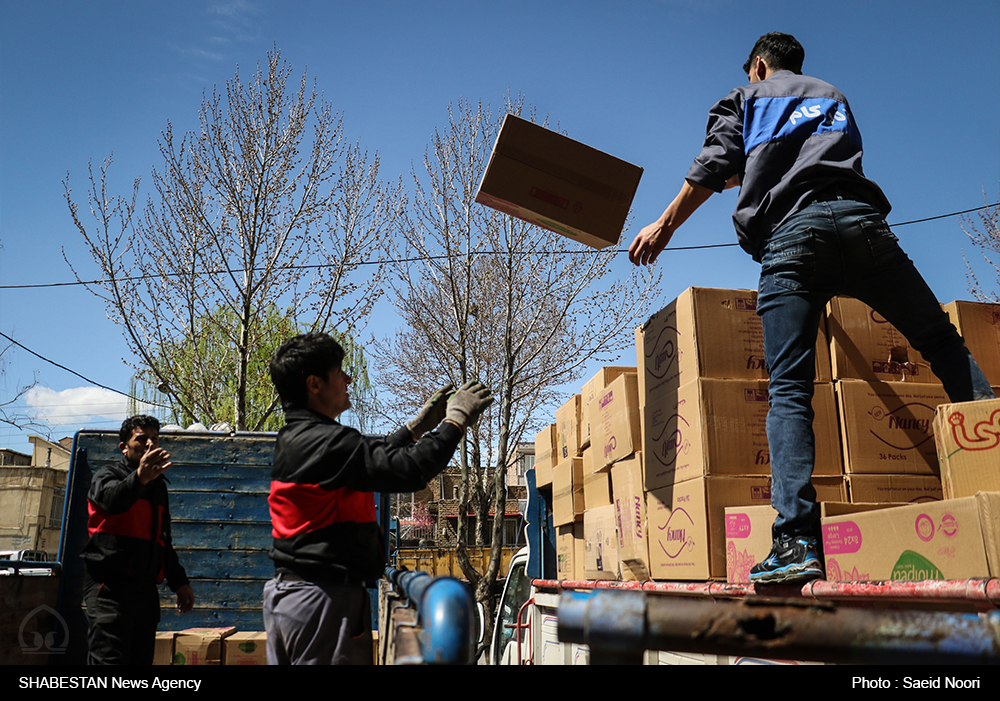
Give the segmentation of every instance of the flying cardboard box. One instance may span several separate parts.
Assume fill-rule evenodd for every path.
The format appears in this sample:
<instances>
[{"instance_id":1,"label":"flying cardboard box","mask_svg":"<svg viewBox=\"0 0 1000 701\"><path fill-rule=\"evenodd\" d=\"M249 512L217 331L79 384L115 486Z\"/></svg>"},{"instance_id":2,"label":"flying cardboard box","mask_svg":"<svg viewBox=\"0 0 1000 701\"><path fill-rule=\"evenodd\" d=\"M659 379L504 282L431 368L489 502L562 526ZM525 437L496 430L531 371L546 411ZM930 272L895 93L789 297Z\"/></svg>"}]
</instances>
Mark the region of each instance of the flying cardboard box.
<instances>
[{"instance_id":1,"label":"flying cardboard box","mask_svg":"<svg viewBox=\"0 0 1000 701\"><path fill-rule=\"evenodd\" d=\"M1000 491L1000 399L938 405L934 423L934 431L944 494L945 498L951 499L973 495L980 491Z\"/></svg>"},{"instance_id":2,"label":"flying cardboard box","mask_svg":"<svg viewBox=\"0 0 1000 701\"><path fill-rule=\"evenodd\" d=\"M771 470L765 420L769 409L766 380L729 380L704 378L685 384L656 404L645 406L644 454L646 490L653 489L675 482L707 475L769 475ZM815 475L842 475L839 432L832 384L816 382L813 401L816 448Z\"/></svg>"},{"instance_id":3,"label":"flying cardboard box","mask_svg":"<svg viewBox=\"0 0 1000 701\"><path fill-rule=\"evenodd\" d=\"M665 394L697 378L744 379L768 379L764 357L763 328L757 313L757 292L753 290L734 290L690 287L663 309L651 316L636 334L638 368L642 376L640 380L640 398L646 406L653 405ZM816 343L816 380L822 382L831 380L829 348L825 333L825 325L821 320Z\"/></svg>"},{"instance_id":4,"label":"flying cardboard box","mask_svg":"<svg viewBox=\"0 0 1000 701\"><path fill-rule=\"evenodd\" d=\"M965 301L954 301L943 306L950 319L965 340L966 345L989 381L993 385L1000 385L1000 304Z\"/></svg>"},{"instance_id":5,"label":"flying cardboard box","mask_svg":"<svg viewBox=\"0 0 1000 701\"><path fill-rule=\"evenodd\" d=\"M849 474L916 474L939 475L938 461L933 432L934 417L938 406L949 401L941 385L906 382L867 382L855 380L844 380L835 383L842 435L845 472Z\"/></svg>"},{"instance_id":6,"label":"flying cardboard box","mask_svg":"<svg viewBox=\"0 0 1000 701\"><path fill-rule=\"evenodd\" d=\"M593 377L584 384L581 393L581 444L585 447L589 445L591 440L591 430L590 403L598 393L605 389L607 385L619 376L627 372L636 373L636 368L627 366L602 367Z\"/></svg>"},{"instance_id":7,"label":"flying cardboard box","mask_svg":"<svg viewBox=\"0 0 1000 701\"><path fill-rule=\"evenodd\" d=\"M725 508L731 506L769 505L770 501L770 478L761 476L739 477L714 477L710 476L689 480L646 493L646 509L650 573L654 580L700 580L726 577Z\"/></svg>"},{"instance_id":8,"label":"flying cardboard box","mask_svg":"<svg viewBox=\"0 0 1000 701\"><path fill-rule=\"evenodd\" d=\"M596 248L604 248L618 243L642 173L641 168L509 113L502 126L476 196L477 202Z\"/></svg>"},{"instance_id":9,"label":"flying cardboard box","mask_svg":"<svg viewBox=\"0 0 1000 701\"><path fill-rule=\"evenodd\" d=\"M890 323L865 303L853 298L842 296L833 298L828 304L826 322L830 346L830 355L833 379L861 379L869 381L929 383L940 384L940 380L932 373L929 363L911 347L908 340Z\"/></svg>"},{"instance_id":10,"label":"flying cardboard box","mask_svg":"<svg viewBox=\"0 0 1000 701\"><path fill-rule=\"evenodd\" d=\"M853 505L824 504L821 518L827 581L957 580L1000 576L1000 492L981 492L975 496L852 513Z\"/></svg>"}]
</instances>

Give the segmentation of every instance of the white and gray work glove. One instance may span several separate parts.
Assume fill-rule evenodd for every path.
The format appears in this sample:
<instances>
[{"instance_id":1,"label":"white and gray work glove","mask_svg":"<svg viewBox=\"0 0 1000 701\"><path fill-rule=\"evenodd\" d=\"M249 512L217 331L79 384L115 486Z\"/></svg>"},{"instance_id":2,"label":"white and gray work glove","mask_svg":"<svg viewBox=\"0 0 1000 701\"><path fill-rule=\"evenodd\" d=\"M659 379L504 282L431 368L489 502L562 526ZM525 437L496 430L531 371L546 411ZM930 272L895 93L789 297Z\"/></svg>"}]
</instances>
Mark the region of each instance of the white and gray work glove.
<instances>
[{"instance_id":1,"label":"white and gray work glove","mask_svg":"<svg viewBox=\"0 0 1000 701\"><path fill-rule=\"evenodd\" d=\"M493 401L492 392L479 381L470 381L465 384L450 397L447 405L446 420L450 421L465 429L477 421L480 416Z\"/></svg>"},{"instance_id":2,"label":"white and gray work glove","mask_svg":"<svg viewBox=\"0 0 1000 701\"><path fill-rule=\"evenodd\" d=\"M406 424L414 440L419 439L424 433L435 428L445 418L448 398L454 391L453 384L449 383L440 389L428 399L417 415Z\"/></svg>"}]
</instances>

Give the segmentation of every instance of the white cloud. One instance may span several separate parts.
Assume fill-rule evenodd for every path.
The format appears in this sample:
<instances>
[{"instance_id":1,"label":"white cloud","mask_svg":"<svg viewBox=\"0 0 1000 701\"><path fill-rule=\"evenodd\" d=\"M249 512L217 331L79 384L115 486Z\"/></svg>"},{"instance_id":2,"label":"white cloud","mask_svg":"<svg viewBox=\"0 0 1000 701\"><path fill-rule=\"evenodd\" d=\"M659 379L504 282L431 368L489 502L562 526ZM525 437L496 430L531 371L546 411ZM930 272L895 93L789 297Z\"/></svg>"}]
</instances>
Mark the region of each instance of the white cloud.
<instances>
[{"instance_id":1,"label":"white cloud","mask_svg":"<svg viewBox=\"0 0 1000 701\"><path fill-rule=\"evenodd\" d=\"M98 421L105 425L108 419L120 421L125 419L128 408L128 398L120 394L96 387L82 387L56 391L47 387L35 386L24 396L25 401L31 409L29 413L53 427L60 426L70 426L81 428ZM140 404L139 411L149 411L148 407Z\"/></svg>"}]
</instances>

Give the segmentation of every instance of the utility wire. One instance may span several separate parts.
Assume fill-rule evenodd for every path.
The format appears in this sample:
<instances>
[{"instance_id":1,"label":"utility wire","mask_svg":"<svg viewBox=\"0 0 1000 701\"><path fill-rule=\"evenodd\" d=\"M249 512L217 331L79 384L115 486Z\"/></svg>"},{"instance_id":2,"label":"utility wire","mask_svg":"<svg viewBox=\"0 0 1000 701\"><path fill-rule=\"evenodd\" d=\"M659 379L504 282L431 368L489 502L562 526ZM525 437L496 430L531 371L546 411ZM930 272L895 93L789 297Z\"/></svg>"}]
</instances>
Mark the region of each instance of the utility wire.
<instances>
[{"instance_id":1,"label":"utility wire","mask_svg":"<svg viewBox=\"0 0 1000 701\"><path fill-rule=\"evenodd\" d=\"M100 285L108 282L102 278L97 280L13 285L0 285L0 290L29 289L89 285ZM360 261L357 266L409 263L421 261L442 260L459 257L463 254L452 255L418 256L405 258L369 261ZM992 207L1000 206L1000 202L992 204L930 217L893 224L889 227L897 227L971 213ZM737 242L720 244L709 244L689 246L667 247L664 251L675 251L698 250L739 246ZM333 267L334 264L283 265L278 270L307 270ZM533 251L529 252L517 252L518 255L532 254L577 255L588 251ZM221 268L216 270L194 271L198 275L202 275L243 272L242 269ZM162 276L145 274L120 278L121 282L144 280ZM477 255L507 255L507 252L489 251L477 252ZM629 249L614 249L615 254L627 253ZM177 276L190 273L173 273L164 276Z\"/></svg>"}]
</instances>

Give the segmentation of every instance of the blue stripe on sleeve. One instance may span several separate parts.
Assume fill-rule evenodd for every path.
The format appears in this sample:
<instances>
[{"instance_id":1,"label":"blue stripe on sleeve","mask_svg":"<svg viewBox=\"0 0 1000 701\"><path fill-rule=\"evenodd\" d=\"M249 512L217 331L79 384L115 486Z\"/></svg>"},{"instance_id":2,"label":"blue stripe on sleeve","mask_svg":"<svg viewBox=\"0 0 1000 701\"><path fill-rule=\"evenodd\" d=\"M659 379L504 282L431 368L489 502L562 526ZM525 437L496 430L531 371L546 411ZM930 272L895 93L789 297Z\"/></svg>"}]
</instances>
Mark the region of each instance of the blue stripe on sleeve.
<instances>
[{"instance_id":1,"label":"blue stripe on sleeve","mask_svg":"<svg viewBox=\"0 0 1000 701\"><path fill-rule=\"evenodd\" d=\"M808 98L787 96L783 97L759 97L747 103L744 124L744 135L745 153L749 154L756 146L771 140L782 138L804 139L817 134L839 131L844 133L861 149L861 135L850 112L845 104L829 98Z\"/></svg>"}]
</instances>

